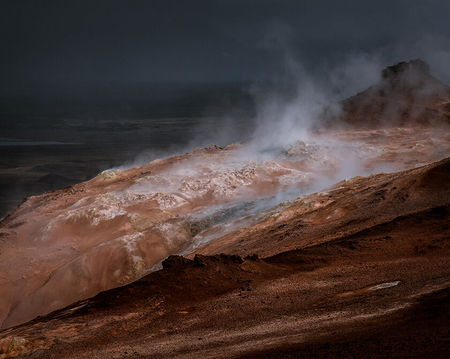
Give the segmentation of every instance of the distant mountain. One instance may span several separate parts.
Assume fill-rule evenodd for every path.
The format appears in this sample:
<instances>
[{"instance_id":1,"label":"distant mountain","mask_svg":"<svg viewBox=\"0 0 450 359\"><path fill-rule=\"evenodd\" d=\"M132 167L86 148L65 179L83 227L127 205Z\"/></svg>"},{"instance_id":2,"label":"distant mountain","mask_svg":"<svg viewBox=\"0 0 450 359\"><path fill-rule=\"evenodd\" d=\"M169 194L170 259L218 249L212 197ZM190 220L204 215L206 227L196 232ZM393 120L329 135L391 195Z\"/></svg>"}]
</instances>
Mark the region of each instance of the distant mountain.
<instances>
[{"instance_id":1,"label":"distant mountain","mask_svg":"<svg viewBox=\"0 0 450 359\"><path fill-rule=\"evenodd\" d=\"M383 70L381 74L379 83L341 102L342 112L339 118L342 122L356 126L369 126L391 125L398 126L409 124L427 125L450 124L450 87L430 75L430 66L424 61L418 59L407 62L400 62ZM334 117L333 121L338 120Z\"/></svg>"}]
</instances>

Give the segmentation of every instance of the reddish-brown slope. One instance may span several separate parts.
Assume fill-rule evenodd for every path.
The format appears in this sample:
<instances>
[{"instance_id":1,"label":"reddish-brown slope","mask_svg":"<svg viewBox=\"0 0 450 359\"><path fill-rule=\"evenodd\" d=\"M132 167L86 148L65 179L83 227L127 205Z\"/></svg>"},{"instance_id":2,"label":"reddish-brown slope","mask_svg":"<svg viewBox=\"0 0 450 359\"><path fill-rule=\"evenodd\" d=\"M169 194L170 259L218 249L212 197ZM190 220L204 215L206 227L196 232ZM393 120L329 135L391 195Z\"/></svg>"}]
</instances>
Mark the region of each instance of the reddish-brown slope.
<instances>
[{"instance_id":1,"label":"reddish-brown slope","mask_svg":"<svg viewBox=\"0 0 450 359\"><path fill-rule=\"evenodd\" d=\"M115 289L19 327L3 331L0 347L6 357L28 352L31 358L78 358L107 357L156 358L169 356L177 358L282 357L303 355L307 357L348 356L381 358L387 356L444 358L450 348L448 318L450 275L448 268L450 256L450 193L449 180L450 158L421 168L393 174L380 174L348 182L331 194L333 203L318 206L306 214L289 217L296 204L279 213L287 218L280 223L265 224L265 230L243 229L241 236L261 253L272 254L264 259L253 256L243 259L236 255L198 256L192 260L171 256L164 264L164 269L125 287ZM316 238L301 242L303 218L312 227L317 227ZM339 208L346 209L347 224L343 218L327 218ZM227 250L225 243L219 240L217 249ZM297 250L293 244L293 234L297 235ZM237 252L233 241L228 252Z\"/></svg>"},{"instance_id":2,"label":"reddish-brown slope","mask_svg":"<svg viewBox=\"0 0 450 359\"><path fill-rule=\"evenodd\" d=\"M311 138L311 142L298 142L280 150L271 157L257 153L247 153L249 148L234 146L222 150L213 147L190 154L155 161L145 166L122 171L106 171L90 181L57 191L30 198L0 224L0 285L4 294L0 299L0 321L4 328L25 322L35 317L63 307L79 300L89 298L102 291L128 283L145 275L151 267L171 254L186 254L223 235L243 226L262 221L260 217L246 217L246 208L257 209L259 201L266 197L266 202L276 204L277 198L270 199L271 195L282 194L285 189L321 189L335 180L367 171L400 170L431 162L450 155L450 134L445 131L435 132L431 129L397 128L370 130L328 131ZM286 250L316 240L316 236L336 225L335 219L344 217L354 204L346 203L334 212L334 197L352 195L344 189L338 189L329 194L313 194L279 217L277 208L271 217L276 223L285 216L305 215L304 233L285 242ZM268 256L272 241L261 247L250 238L245 253L263 253ZM318 217L310 210L326 204L329 212L324 218ZM355 203L374 200L376 204L376 198L365 200L365 192L357 192L352 199ZM265 228L266 220L254 228L261 228L260 235L266 238ZM226 249L240 254L241 244L234 247L230 244ZM238 223L229 222L229 215L244 218ZM339 224L345 228L346 223L343 219ZM238 234L231 243L237 242Z\"/></svg>"},{"instance_id":3,"label":"reddish-brown slope","mask_svg":"<svg viewBox=\"0 0 450 359\"><path fill-rule=\"evenodd\" d=\"M102 291L128 283L141 277L156 264L171 254L183 251L191 244L198 231L193 231L191 223L198 220L189 215L208 216L200 211L227 205L261 196L273 194L287 186L300 187L312 182L316 176L296 168L287 161L267 161L242 160L240 155L229 148L225 150L210 148L191 154L155 161L145 166L123 171L106 171L90 181L57 191L30 198L22 203L19 208L1 222L0 235L0 285L4 294L0 299L0 323L3 328L24 322L79 300L88 298Z\"/></svg>"},{"instance_id":4,"label":"reddish-brown slope","mask_svg":"<svg viewBox=\"0 0 450 359\"><path fill-rule=\"evenodd\" d=\"M284 250L303 248L323 242L357 235L362 230L369 231L375 228L379 231L387 225L386 233L396 229L397 220L411 218L410 222L417 224L417 233L423 230L418 218L425 217L433 218L433 213L450 204L450 159L445 160L426 166L399 173L385 174L376 174L366 178L361 177L339 183L323 192L315 193L296 200L291 206L280 213L268 213L265 219L243 230L231 233L199 249L196 253L209 254L224 252L244 255L255 253L261 256L269 256ZM398 238L410 247L421 247L419 236L417 243L406 237ZM385 249L388 253L392 248L385 242ZM432 229L426 228L424 233ZM397 247L395 254L399 255ZM443 237L447 235L444 230Z\"/></svg>"}]
</instances>

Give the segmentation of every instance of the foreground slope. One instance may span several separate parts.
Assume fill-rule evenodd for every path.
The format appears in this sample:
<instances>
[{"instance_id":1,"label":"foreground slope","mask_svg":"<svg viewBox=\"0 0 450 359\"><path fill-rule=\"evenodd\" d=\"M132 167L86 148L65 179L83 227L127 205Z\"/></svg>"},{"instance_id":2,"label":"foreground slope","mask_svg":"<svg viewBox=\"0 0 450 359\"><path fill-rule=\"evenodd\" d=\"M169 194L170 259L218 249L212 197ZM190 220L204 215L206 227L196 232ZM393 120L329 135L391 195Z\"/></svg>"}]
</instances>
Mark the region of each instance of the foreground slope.
<instances>
[{"instance_id":1,"label":"foreground slope","mask_svg":"<svg viewBox=\"0 0 450 359\"><path fill-rule=\"evenodd\" d=\"M372 131L361 130L330 132L317 135L309 142L299 142L286 147L252 155L247 147L211 148L180 156L155 161L145 166L124 170L106 171L90 181L60 190L27 199L0 224L0 284L3 294L0 298L0 320L3 328L17 325L103 291L132 282L154 269L155 265L171 254L188 254L227 234L259 221L258 213L288 199L295 198L302 194L319 190L341 179L360 173L371 173L386 169L393 171L422 165L450 155L450 132L436 132L425 128L418 132L413 128L392 128ZM298 216L314 202L332 202L333 198L327 195L317 200L306 200L307 204L295 212ZM266 253L263 246L246 239L251 253ZM291 246L304 245L308 240L293 238ZM304 220L328 223L327 217ZM330 218L345 216L345 212L333 213ZM221 251L220 247L212 247L213 255ZM309 239L315 240L316 232L311 232ZM234 243L240 235L232 234ZM235 252L241 254L241 247L237 246Z\"/></svg>"},{"instance_id":2,"label":"foreground slope","mask_svg":"<svg viewBox=\"0 0 450 359\"><path fill-rule=\"evenodd\" d=\"M207 256L197 255L192 260L173 256L163 262L164 268L122 288L114 289L24 325L3 331L0 347L5 357L28 353L30 358L151 357L265 357L307 356L332 357L352 356L361 357L422 357L445 358L450 347L449 337L450 275L448 268L450 257L450 158L423 167L392 174L379 174L340 183L333 189L296 200L272 217L255 226L240 230L243 248L237 249L235 240L226 245L221 239L198 252L209 252L215 246L227 254ZM233 253L259 252L262 256L250 255L244 258ZM314 231L316 240L308 236ZM297 238L297 244L292 244L292 238Z\"/></svg>"},{"instance_id":3,"label":"foreground slope","mask_svg":"<svg viewBox=\"0 0 450 359\"><path fill-rule=\"evenodd\" d=\"M396 231L398 223L408 223L417 233L430 231L422 225L421 219L428 216L432 217L437 213L443 215L442 219L448 219L446 209L450 199L450 171L449 158L435 164L397 173L386 173L374 174L368 177L358 177L340 182L324 191L301 197L291 202L289 207L280 212L268 213L261 221L240 231L228 234L201 248L196 253L211 254L224 252L243 255L254 254L269 256L280 252L299 248L304 248L330 241L339 240L351 249L362 241L367 248L368 260L374 251L385 250L388 257L391 250L397 257L403 249L422 251L423 246L432 245L422 243L421 237L416 239L405 236L396 239L395 244L383 240L383 249L379 247L379 238L374 238L373 232L378 233L374 236ZM449 235L445 231L448 227L435 227L436 232L442 234L443 241ZM372 238L376 241L371 243L368 238Z\"/></svg>"}]
</instances>

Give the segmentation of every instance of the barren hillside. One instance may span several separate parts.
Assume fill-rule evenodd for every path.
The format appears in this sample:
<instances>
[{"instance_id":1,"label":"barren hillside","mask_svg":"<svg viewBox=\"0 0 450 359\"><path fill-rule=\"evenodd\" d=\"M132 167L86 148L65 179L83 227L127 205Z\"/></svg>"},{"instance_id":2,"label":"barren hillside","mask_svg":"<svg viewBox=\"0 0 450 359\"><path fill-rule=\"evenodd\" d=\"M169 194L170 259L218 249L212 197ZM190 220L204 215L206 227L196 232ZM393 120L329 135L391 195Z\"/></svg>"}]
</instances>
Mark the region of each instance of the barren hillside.
<instances>
[{"instance_id":1,"label":"barren hillside","mask_svg":"<svg viewBox=\"0 0 450 359\"><path fill-rule=\"evenodd\" d=\"M0 224L0 318L3 329L0 333L0 359L24 354L31 358L202 357L220 358L351 357L446 357L450 344L449 310L450 278L448 267L450 251L450 129L448 119L449 88L430 76L427 63L417 60L384 69L380 83L343 102L339 130L335 126L317 130L309 138L278 148L256 148L250 144L221 147L213 146L130 169L105 171L92 180L27 199Z\"/></svg>"}]
</instances>

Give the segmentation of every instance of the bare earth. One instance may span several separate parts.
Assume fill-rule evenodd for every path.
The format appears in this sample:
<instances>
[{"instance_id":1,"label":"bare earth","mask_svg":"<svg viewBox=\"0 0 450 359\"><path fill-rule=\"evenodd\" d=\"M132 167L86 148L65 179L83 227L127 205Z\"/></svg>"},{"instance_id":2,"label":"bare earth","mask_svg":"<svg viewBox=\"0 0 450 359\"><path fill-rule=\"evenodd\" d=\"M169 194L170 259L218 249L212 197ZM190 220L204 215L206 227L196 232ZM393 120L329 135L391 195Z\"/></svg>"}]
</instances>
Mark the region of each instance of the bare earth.
<instances>
[{"instance_id":1,"label":"bare earth","mask_svg":"<svg viewBox=\"0 0 450 359\"><path fill-rule=\"evenodd\" d=\"M26 200L0 224L0 322L0 357L57 358L297 358L386 357L447 358L450 347L450 133L445 102L449 88L426 80L439 91L420 101L404 97L395 98L403 110L414 105L414 120L388 125L373 122L384 117L372 108L370 126L358 126L356 100L366 105L367 92L356 95L350 102L346 120L349 125L315 132L309 139L281 148L257 152L251 145L204 149L128 170L105 171L92 180ZM398 87L396 76L404 70L398 64L387 75L393 89ZM371 88L368 97L381 96L380 104L390 101ZM417 108L424 107L426 116L421 118ZM419 69L427 74L427 68L418 63Z\"/></svg>"}]
</instances>

